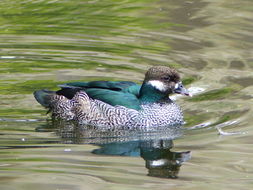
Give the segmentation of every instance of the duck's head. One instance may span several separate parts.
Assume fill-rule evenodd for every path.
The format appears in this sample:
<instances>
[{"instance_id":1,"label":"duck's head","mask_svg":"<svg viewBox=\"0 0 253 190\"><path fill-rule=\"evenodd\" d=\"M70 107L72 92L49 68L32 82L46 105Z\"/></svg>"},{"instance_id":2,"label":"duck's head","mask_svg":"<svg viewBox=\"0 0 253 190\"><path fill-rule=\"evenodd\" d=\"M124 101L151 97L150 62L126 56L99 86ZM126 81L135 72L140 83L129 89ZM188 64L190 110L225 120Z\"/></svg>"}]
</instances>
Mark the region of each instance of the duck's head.
<instances>
[{"instance_id":1,"label":"duck's head","mask_svg":"<svg viewBox=\"0 0 253 190\"><path fill-rule=\"evenodd\" d=\"M187 89L185 89L180 79L179 73L174 69L166 66L156 66L152 67L146 72L144 82L143 84L148 87L154 88L157 92L161 94L168 95L172 93L176 93L189 96L190 95Z\"/></svg>"}]
</instances>

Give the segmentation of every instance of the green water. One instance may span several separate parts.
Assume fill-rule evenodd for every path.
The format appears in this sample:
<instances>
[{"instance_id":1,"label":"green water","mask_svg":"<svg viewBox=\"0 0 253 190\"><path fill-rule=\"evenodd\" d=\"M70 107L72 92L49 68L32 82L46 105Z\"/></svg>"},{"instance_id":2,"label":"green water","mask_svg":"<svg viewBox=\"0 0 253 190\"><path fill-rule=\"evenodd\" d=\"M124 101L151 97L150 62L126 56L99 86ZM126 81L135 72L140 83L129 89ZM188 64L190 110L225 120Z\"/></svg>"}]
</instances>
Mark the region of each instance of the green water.
<instances>
[{"instance_id":1,"label":"green water","mask_svg":"<svg viewBox=\"0 0 253 190\"><path fill-rule=\"evenodd\" d=\"M40 0L36 1L26 0L1 0L0 6L0 189L6 190L51 189L71 190L120 189L124 190L141 189L177 190L216 189L234 189L247 190L253 188L253 151L252 147L253 81L253 34L253 2L249 0L230 1L226 0L198 0L194 1L148 0L106 0L98 1L74 0ZM141 84L145 70L154 65L169 65L178 69L186 86L193 92L193 97L177 97L177 103L182 107L186 122L183 131L169 131L155 134L139 133L124 131L112 132L89 129L81 131L70 125L52 124L44 109L34 100L32 92L39 89L57 89L57 84L73 81L110 80L130 80ZM149 169L160 159L168 164L166 169L159 168ZM218 136L217 126L225 132L239 132L237 135ZM174 173L178 178L174 179Z\"/></svg>"}]
</instances>

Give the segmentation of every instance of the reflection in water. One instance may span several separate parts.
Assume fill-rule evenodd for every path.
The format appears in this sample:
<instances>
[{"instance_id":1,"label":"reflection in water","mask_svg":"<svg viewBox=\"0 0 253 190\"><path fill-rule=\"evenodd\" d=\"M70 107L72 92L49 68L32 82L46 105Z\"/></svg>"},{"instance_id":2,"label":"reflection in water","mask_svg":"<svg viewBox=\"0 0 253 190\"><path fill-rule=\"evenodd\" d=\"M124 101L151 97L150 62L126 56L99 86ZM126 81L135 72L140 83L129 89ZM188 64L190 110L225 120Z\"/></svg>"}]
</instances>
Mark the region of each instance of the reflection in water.
<instances>
[{"instance_id":1,"label":"reflection in water","mask_svg":"<svg viewBox=\"0 0 253 190\"><path fill-rule=\"evenodd\" d=\"M98 154L110 155L133 156L140 156L144 159L146 163L146 167L148 170L148 175L150 176L170 178L177 178L178 173L182 163L190 159L191 158L190 151L182 152L174 152L170 150L173 146L172 140L163 140L158 138L158 139L142 141L117 142L105 144L96 144L102 147L101 148L94 150L93 153Z\"/></svg>"},{"instance_id":2,"label":"reflection in water","mask_svg":"<svg viewBox=\"0 0 253 190\"><path fill-rule=\"evenodd\" d=\"M115 130L104 129L92 127L81 127L72 123L66 122L54 122L54 126L58 127L57 133L63 138L63 143L92 144L100 146L100 148L92 151L95 154L106 155L129 156L141 156L145 161L146 168L148 169L148 175L151 176L169 178L177 178L178 173L183 162L187 161L191 158L190 151L182 152L174 152L170 150L173 148L173 142L172 140L182 135L181 127L177 126L168 128L151 129L147 130L139 129L123 131L123 130Z\"/></svg>"},{"instance_id":3,"label":"reflection in water","mask_svg":"<svg viewBox=\"0 0 253 190\"><path fill-rule=\"evenodd\" d=\"M173 143L172 140L156 140L154 141L150 141L142 142L140 148L141 157L146 160L146 167L149 171L148 175L152 176L161 177L176 178L178 174L180 168L183 162L187 161L191 158L190 151L182 152L174 152L169 150L173 147Z\"/></svg>"}]
</instances>

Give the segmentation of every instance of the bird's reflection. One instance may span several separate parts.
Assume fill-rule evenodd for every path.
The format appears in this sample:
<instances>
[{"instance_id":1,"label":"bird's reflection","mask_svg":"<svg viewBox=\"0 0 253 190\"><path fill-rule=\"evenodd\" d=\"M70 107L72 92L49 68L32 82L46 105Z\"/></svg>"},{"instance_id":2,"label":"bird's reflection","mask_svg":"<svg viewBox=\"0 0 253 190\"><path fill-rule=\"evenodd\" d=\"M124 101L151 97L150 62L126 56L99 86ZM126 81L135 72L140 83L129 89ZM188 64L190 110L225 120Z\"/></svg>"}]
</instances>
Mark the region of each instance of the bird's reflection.
<instances>
[{"instance_id":1,"label":"bird's reflection","mask_svg":"<svg viewBox=\"0 0 253 190\"><path fill-rule=\"evenodd\" d=\"M190 159L191 158L190 151L180 152L175 152L170 150L173 148L173 139L174 139L182 135L182 131L180 127L172 127L164 129L153 129L145 130L141 129L137 130L104 129L91 127L81 127L73 123L59 122L54 122L52 126L57 127L57 133L62 139L63 143L84 144L93 144L99 146L100 148L93 150L92 153L102 155L134 156L138 156L142 157L145 161L145 165L148 170L148 175L151 176L167 178L177 178L182 163Z\"/></svg>"},{"instance_id":2,"label":"bird's reflection","mask_svg":"<svg viewBox=\"0 0 253 190\"><path fill-rule=\"evenodd\" d=\"M173 144L172 140L163 140L159 139L161 140L153 140L142 142L140 144L140 156L144 159L146 163L146 167L148 170L148 175L151 176L161 177L172 178L177 178L179 170L183 162L187 161L191 158L190 151L182 152L177 152L171 151Z\"/></svg>"},{"instance_id":3,"label":"bird's reflection","mask_svg":"<svg viewBox=\"0 0 253 190\"><path fill-rule=\"evenodd\" d=\"M190 151L182 152L174 152L170 150L173 146L173 141L171 140L156 139L152 140L148 140L141 141L116 142L105 144L97 144L101 148L93 150L93 154L113 155L130 156L141 156L145 161L147 170L148 168L148 175L151 176L171 178L177 178L180 167L182 163L190 159Z\"/></svg>"}]
</instances>

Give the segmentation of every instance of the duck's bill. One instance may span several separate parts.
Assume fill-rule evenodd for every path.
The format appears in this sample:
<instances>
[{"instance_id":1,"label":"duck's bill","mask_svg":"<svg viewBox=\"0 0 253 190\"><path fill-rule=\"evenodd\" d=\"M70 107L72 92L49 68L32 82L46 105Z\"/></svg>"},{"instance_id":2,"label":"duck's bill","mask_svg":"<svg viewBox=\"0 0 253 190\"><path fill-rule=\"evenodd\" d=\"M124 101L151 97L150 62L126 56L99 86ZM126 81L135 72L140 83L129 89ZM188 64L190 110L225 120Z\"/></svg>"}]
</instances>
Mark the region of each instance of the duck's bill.
<instances>
[{"instance_id":1,"label":"duck's bill","mask_svg":"<svg viewBox=\"0 0 253 190\"><path fill-rule=\"evenodd\" d=\"M187 96L191 96L190 92L183 86L182 82L180 82L175 85L174 93L175 93Z\"/></svg>"}]
</instances>

